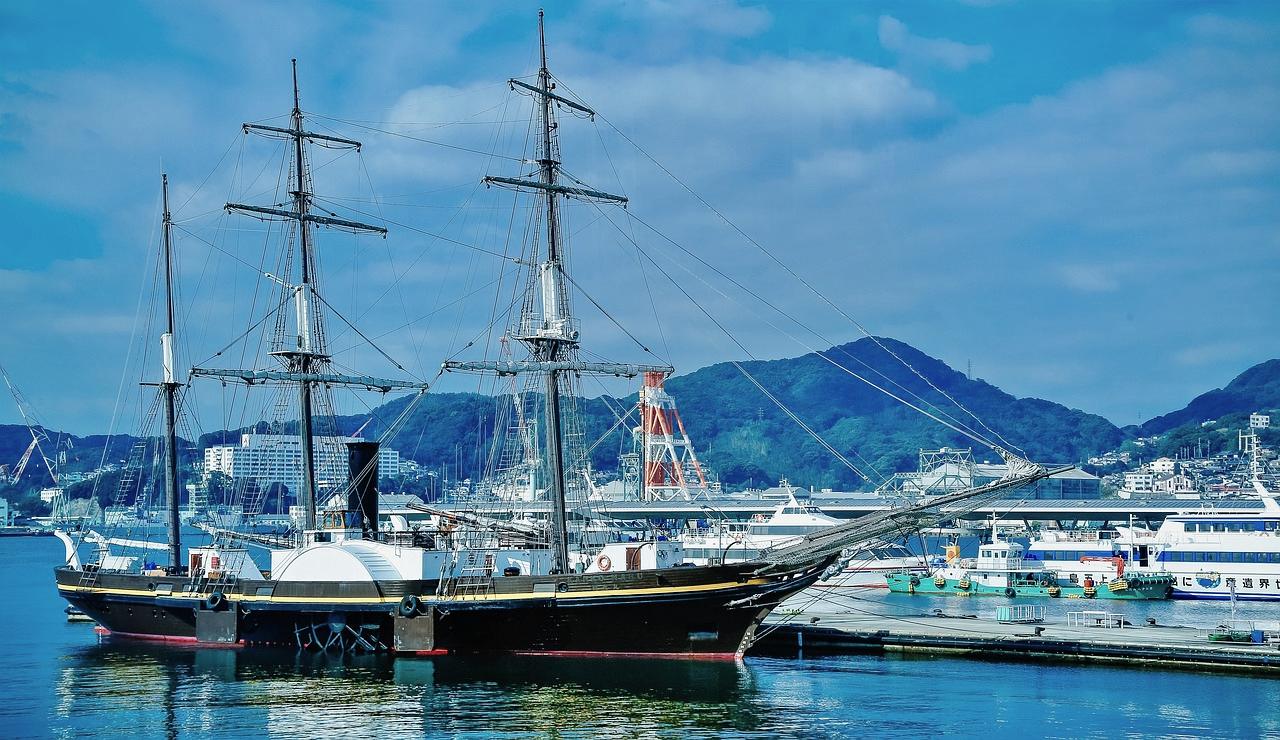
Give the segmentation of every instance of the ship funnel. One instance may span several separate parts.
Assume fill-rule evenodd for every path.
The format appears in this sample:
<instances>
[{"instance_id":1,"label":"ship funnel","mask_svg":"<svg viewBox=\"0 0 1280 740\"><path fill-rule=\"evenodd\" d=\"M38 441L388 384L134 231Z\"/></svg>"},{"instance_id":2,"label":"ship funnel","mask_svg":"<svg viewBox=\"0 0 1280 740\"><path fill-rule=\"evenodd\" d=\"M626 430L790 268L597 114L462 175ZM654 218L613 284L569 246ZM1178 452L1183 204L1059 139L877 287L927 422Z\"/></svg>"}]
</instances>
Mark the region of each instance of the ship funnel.
<instances>
[{"instance_id":1,"label":"ship funnel","mask_svg":"<svg viewBox=\"0 0 1280 740\"><path fill-rule=\"evenodd\" d=\"M379 479L379 468L378 463L379 443L366 441L347 442L350 483L348 490L347 509L359 513L362 521L362 528L365 533L376 535L378 528L379 505L377 488Z\"/></svg>"}]
</instances>

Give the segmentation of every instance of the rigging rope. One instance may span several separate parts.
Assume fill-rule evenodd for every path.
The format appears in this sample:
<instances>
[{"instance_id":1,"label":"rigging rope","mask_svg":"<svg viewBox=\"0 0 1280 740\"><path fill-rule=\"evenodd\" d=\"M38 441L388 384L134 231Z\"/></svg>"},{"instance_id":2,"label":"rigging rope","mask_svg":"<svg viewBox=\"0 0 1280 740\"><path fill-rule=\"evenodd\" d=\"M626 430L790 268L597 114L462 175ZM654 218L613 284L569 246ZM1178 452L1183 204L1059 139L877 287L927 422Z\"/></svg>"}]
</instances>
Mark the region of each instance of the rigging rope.
<instances>
[{"instance_id":1,"label":"rigging rope","mask_svg":"<svg viewBox=\"0 0 1280 740\"><path fill-rule=\"evenodd\" d=\"M600 119L652 163L744 239L749 242L803 286L854 326L883 350L901 363L932 388L972 418L988 432L992 434L1003 443L1006 449L1021 450L992 429L980 418L957 400L940 388L919 371L890 349L864 326L831 300L811 283L797 273L778 257L748 234L722 212L705 199L626 134L602 114L596 113ZM983 444L999 450L998 446L984 441Z\"/></svg>"}]
</instances>

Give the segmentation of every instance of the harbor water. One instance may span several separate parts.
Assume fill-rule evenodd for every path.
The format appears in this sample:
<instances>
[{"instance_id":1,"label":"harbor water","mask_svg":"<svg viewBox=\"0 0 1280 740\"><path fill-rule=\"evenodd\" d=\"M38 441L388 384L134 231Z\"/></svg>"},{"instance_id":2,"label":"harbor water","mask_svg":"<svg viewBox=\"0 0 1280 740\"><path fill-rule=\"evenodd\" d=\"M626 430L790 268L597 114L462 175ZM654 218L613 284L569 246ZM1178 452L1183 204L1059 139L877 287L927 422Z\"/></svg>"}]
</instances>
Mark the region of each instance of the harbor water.
<instances>
[{"instance_id":1,"label":"harbor water","mask_svg":"<svg viewBox=\"0 0 1280 740\"><path fill-rule=\"evenodd\" d=\"M1280 681L1243 675L953 659L864 656L796 660L748 657L743 663L515 657L392 658L385 656L328 656L291 650L203 649L100 639L88 623L66 623L50 571L63 557L56 538L0 538L0 673L5 689L0 708L0 735L7 737L133 736L138 737L342 736L347 737L530 737L675 737L1026 737L1280 737ZM1003 600L921 598L863 590L831 598L842 607L885 613L887 622L937 608L986 616ZM1133 620L1152 617L1163 623L1214 621L1227 606L1189 602L1107 603ZM1240 605L1241 613L1276 614L1276 605Z\"/></svg>"}]
</instances>

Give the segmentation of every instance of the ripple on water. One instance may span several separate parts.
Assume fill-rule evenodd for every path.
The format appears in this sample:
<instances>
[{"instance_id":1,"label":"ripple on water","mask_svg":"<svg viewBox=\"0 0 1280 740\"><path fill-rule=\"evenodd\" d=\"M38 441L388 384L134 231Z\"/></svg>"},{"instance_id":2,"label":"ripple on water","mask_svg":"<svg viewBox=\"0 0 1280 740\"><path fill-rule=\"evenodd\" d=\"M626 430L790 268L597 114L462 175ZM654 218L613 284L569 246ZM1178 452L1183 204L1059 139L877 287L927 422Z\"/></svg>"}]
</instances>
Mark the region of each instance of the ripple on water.
<instances>
[{"instance_id":1,"label":"ripple on water","mask_svg":"<svg viewBox=\"0 0 1280 740\"><path fill-rule=\"evenodd\" d=\"M98 642L88 625L65 623L50 572L62 553L56 540L0 540L0 592L6 596L0 619L0 672L5 690L0 706L0 736L279 737L334 735L345 737L635 737L1021 737L1142 736L1231 737L1280 736L1279 681L1241 677L1069 665L1065 666L869 656L802 660L751 658L745 664L641 660L587 660L533 657L396 659L379 656L323 656L285 651L191 649L116 641ZM920 605L880 596L867 598L878 608Z\"/></svg>"}]
</instances>

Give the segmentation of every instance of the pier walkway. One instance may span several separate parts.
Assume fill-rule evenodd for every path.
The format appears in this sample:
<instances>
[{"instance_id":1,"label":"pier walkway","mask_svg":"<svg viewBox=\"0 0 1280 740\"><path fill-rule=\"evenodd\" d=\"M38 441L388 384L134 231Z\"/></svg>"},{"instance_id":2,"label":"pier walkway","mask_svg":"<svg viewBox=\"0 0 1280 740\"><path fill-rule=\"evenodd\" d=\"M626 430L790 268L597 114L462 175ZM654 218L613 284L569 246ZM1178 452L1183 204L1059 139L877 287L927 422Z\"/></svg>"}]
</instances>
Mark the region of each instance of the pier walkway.
<instances>
[{"instance_id":1,"label":"pier walkway","mask_svg":"<svg viewBox=\"0 0 1280 740\"><path fill-rule=\"evenodd\" d=\"M760 631L763 637L752 650L752 654L807 656L853 653L937 654L981 659L1086 662L1203 670L1231 670L1280 678L1280 633L1274 630L1264 631L1264 644L1209 641L1210 628L1122 623L1119 627L1100 626L1109 620L1102 616L1106 607L1091 601L1067 619L1052 617L1036 623L1003 623L996 620L949 616L942 612L894 615L873 614L821 602L790 609L786 608L801 601L794 599L772 615Z\"/></svg>"}]
</instances>

